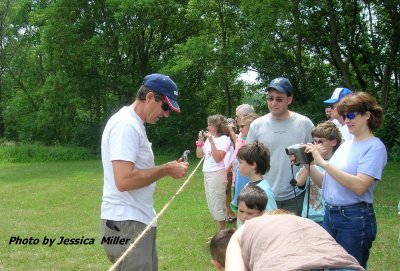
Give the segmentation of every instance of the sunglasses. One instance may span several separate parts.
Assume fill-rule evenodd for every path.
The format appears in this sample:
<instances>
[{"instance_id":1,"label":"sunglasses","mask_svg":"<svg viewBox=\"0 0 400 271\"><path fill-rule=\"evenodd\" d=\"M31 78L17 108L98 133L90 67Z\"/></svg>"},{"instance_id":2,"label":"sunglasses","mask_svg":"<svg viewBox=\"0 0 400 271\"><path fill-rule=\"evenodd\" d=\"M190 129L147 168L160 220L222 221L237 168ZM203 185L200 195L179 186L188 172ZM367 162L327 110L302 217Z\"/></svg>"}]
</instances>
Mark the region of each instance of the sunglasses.
<instances>
[{"instance_id":1,"label":"sunglasses","mask_svg":"<svg viewBox=\"0 0 400 271\"><path fill-rule=\"evenodd\" d=\"M161 106L162 110L166 112L170 110L170 108L168 104L166 102L162 101L162 105Z\"/></svg>"},{"instance_id":2,"label":"sunglasses","mask_svg":"<svg viewBox=\"0 0 400 271\"><path fill-rule=\"evenodd\" d=\"M274 100L278 103L282 103L285 99L280 97L275 97L277 98L273 97L267 97L267 101L269 102L273 102Z\"/></svg>"},{"instance_id":3,"label":"sunglasses","mask_svg":"<svg viewBox=\"0 0 400 271\"><path fill-rule=\"evenodd\" d=\"M357 112L349 112L343 115L344 120L345 119L348 118L346 119L352 120L356 118L358 114L359 115L361 114Z\"/></svg>"},{"instance_id":4,"label":"sunglasses","mask_svg":"<svg viewBox=\"0 0 400 271\"><path fill-rule=\"evenodd\" d=\"M335 109L335 104L330 104L328 107L328 108L333 109Z\"/></svg>"}]
</instances>

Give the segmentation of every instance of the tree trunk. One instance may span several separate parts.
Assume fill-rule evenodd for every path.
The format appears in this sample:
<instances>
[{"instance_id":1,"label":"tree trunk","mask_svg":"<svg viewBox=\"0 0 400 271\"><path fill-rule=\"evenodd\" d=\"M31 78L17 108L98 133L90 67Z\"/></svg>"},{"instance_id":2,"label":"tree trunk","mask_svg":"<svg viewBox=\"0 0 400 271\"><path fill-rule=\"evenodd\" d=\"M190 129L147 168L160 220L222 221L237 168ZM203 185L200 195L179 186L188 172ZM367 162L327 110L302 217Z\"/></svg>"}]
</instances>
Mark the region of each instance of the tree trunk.
<instances>
[{"instance_id":1,"label":"tree trunk","mask_svg":"<svg viewBox=\"0 0 400 271\"><path fill-rule=\"evenodd\" d=\"M229 78L228 73L229 75L227 60L228 62L227 55L227 37L225 21L224 14L224 10L223 1L219 1L218 3L219 7L218 11L219 19L221 30L222 52L221 63L220 63L222 70L222 83L226 102L225 105L225 116L227 117L231 117L231 109L232 105L231 96L229 85Z\"/></svg>"},{"instance_id":2,"label":"tree trunk","mask_svg":"<svg viewBox=\"0 0 400 271\"><path fill-rule=\"evenodd\" d=\"M295 61L298 71L299 88L298 91L299 94L298 101L306 101L308 96L307 86L306 81L306 75L302 63L302 55L303 47L302 45L303 41L303 37L301 29L300 10L300 5L299 7L300 0L292 0L293 7L292 9L292 13L294 17L294 25L296 37Z\"/></svg>"},{"instance_id":3,"label":"tree trunk","mask_svg":"<svg viewBox=\"0 0 400 271\"><path fill-rule=\"evenodd\" d=\"M337 39L339 34L338 32L338 28L336 22L336 18L334 9L334 5L332 0L328 0L328 6L329 22L331 30L330 35L330 48L337 66L342 74L345 84L348 88L353 89L353 88L349 71L348 66L349 65L344 62L343 63L341 52L338 41Z\"/></svg>"}]
</instances>

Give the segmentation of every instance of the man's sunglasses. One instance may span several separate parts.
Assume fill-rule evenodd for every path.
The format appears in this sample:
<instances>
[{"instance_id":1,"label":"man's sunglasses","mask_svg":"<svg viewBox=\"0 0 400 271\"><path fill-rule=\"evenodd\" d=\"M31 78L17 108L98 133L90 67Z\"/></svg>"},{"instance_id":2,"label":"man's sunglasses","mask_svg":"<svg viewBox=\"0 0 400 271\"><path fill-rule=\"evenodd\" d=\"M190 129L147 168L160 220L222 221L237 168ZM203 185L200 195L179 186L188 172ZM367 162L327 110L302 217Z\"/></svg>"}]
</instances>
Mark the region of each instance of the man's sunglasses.
<instances>
[{"instance_id":1,"label":"man's sunglasses","mask_svg":"<svg viewBox=\"0 0 400 271\"><path fill-rule=\"evenodd\" d=\"M170 110L170 108L168 104L166 102L162 101L162 105L161 106L162 110L166 112Z\"/></svg>"},{"instance_id":2,"label":"man's sunglasses","mask_svg":"<svg viewBox=\"0 0 400 271\"><path fill-rule=\"evenodd\" d=\"M348 118L346 119L352 120L356 118L358 114L359 115L361 114L357 112L349 112L343 115L344 120L345 119Z\"/></svg>"}]
</instances>

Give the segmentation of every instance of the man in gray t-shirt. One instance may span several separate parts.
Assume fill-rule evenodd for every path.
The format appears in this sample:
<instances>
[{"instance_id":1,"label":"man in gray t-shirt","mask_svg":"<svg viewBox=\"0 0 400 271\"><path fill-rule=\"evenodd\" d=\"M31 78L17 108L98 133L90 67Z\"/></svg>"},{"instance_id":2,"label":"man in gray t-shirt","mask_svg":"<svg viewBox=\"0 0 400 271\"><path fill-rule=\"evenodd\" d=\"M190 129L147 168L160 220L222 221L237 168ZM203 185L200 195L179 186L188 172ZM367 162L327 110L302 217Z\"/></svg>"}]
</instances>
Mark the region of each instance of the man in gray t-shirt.
<instances>
[{"instance_id":1,"label":"man in gray t-shirt","mask_svg":"<svg viewBox=\"0 0 400 271\"><path fill-rule=\"evenodd\" d=\"M269 113L257 119L250 125L250 129L247 138L247 143L257 140L262 142L267 145L271 153L271 169L264 176L268 181L275 195L278 208L288 210L300 215L302 210L304 195L303 191L298 188L294 189L290 182L292 178L291 164L285 152L285 148L291 145L299 143L307 143L312 141L311 130L314 126L310 119L296 112L289 111L288 106L293 102L293 89L289 80L283 77L279 77L271 81L266 90L268 92L267 101ZM299 166L293 166L293 174L296 175L300 168Z\"/></svg>"}]
</instances>

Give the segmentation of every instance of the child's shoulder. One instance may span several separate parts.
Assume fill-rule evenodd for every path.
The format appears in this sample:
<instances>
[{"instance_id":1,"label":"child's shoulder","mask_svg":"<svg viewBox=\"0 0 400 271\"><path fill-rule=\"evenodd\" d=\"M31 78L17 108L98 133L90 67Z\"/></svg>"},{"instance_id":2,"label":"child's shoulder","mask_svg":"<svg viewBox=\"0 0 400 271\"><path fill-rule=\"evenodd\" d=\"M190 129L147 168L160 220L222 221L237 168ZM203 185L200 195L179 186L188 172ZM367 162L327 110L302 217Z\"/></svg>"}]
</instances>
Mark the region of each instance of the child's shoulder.
<instances>
[{"instance_id":1,"label":"child's shoulder","mask_svg":"<svg viewBox=\"0 0 400 271\"><path fill-rule=\"evenodd\" d=\"M266 189L270 190L271 189L267 179L265 177L264 179L260 181L257 185L264 189L264 190Z\"/></svg>"}]
</instances>

